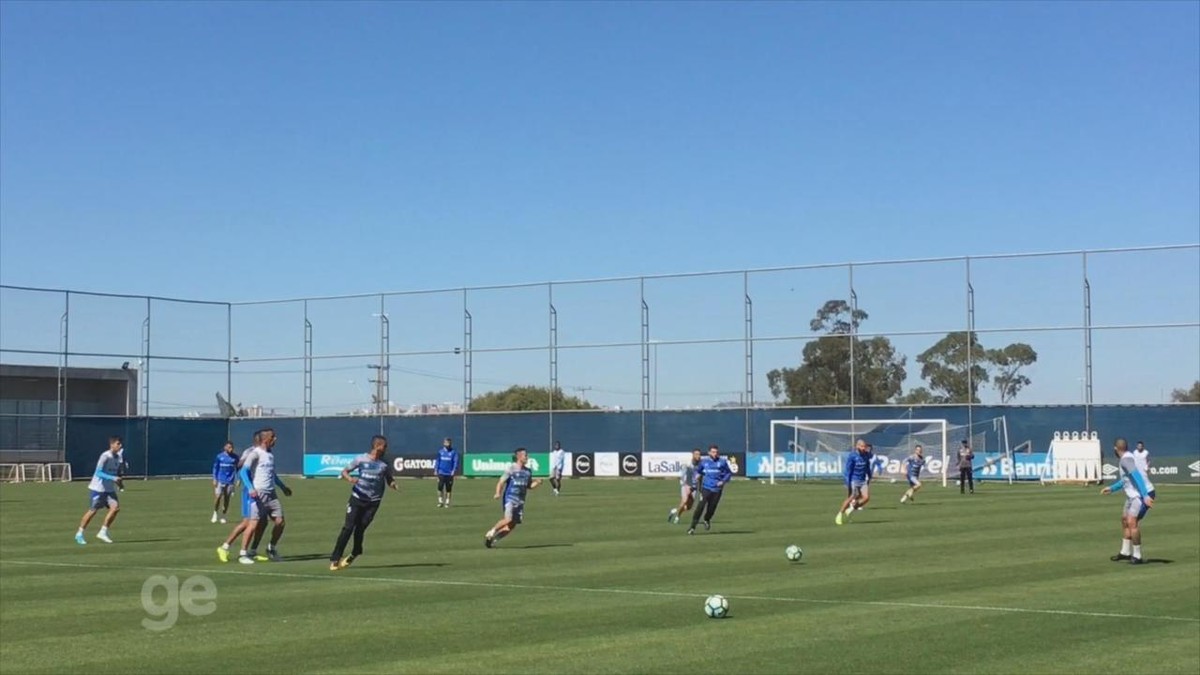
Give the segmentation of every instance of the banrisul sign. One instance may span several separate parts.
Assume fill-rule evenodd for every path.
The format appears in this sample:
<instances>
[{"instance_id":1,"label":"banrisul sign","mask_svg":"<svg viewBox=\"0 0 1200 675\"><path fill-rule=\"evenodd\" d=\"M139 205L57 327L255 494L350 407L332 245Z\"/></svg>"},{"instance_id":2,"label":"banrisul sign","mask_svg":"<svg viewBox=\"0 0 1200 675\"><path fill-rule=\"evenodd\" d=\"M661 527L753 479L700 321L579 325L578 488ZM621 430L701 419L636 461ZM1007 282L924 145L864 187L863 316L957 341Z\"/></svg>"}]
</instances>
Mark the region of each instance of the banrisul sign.
<instances>
[{"instance_id":1,"label":"banrisul sign","mask_svg":"<svg viewBox=\"0 0 1200 675\"><path fill-rule=\"evenodd\" d=\"M511 453L468 453L464 456L463 467L463 476L500 476L513 462ZM535 476L548 476L550 464L549 459L549 453L529 453L527 465Z\"/></svg>"}]
</instances>

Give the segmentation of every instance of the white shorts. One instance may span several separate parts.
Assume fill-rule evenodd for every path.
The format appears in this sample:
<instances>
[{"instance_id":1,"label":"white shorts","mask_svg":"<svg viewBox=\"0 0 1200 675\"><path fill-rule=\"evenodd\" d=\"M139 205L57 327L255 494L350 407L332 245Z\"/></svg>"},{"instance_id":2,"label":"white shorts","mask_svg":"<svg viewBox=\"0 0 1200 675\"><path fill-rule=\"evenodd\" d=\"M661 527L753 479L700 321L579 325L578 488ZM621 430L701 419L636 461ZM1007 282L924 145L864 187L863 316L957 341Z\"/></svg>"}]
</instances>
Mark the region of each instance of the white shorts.
<instances>
[{"instance_id":1,"label":"white shorts","mask_svg":"<svg viewBox=\"0 0 1200 675\"><path fill-rule=\"evenodd\" d=\"M277 496L273 493L259 493L258 499L249 499L249 511L247 517L251 519L257 520L265 518L270 519L283 518L283 511L282 506Z\"/></svg>"},{"instance_id":2,"label":"white shorts","mask_svg":"<svg viewBox=\"0 0 1200 675\"><path fill-rule=\"evenodd\" d=\"M234 484L218 484L214 489L215 496L219 497L227 495L232 495L234 491Z\"/></svg>"},{"instance_id":3,"label":"white shorts","mask_svg":"<svg viewBox=\"0 0 1200 675\"><path fill-rule=\"evenodd\" d=\"M693 488L689 485L681 484L680 488L681 494L681 499L686 500L691 498L693 494Z\"/></svg>"}]
</instances>

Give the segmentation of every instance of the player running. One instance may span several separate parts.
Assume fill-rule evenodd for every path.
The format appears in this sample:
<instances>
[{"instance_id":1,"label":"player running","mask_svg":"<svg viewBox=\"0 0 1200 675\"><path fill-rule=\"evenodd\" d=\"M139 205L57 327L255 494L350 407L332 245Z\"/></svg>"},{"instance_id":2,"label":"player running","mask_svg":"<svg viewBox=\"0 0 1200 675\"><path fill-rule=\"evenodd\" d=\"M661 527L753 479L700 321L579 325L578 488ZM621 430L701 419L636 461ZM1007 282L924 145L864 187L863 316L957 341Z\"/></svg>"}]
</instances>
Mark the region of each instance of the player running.
<instances>
[{"instance_id":1,"label":"player running","mask_svg":"<svg viewBox=\"0 0 1200 675\"><path fill-rule=\"evenodd\" d=\"M273 429L268 428L260 431L260 444L246 453L243 458L240 478L249 491L250 503L249 517L250 523L243 533L243 548L240 552L238 562L244 564L254 564L256 555L255 547L250 544L261 536L260 531L265 529L267 518L275 522L267 549L267 558L273 561L283 560L278 554L277 545L286 527L282 507L274 488L279 487L287 497L293 493L279 478L275 471L273 449L277 439Z\"/></svg>"},{"instance_id":2,"label":"player running","mask_svg":"<svg viewBox=\"0 0 1200 675\"><path fill-rule=\"evenodd\" d=\"M330 572L348 568L363 552L363 542L365 531L373 520L380 505L386 486L398 491L390 464L384 460L388 445L386 437L377 435L372 438L372 446L370 452L360 456L341 471L340 478L351 483L353 487L347 507L344 525L338 536L330 558ZM343 558L343 553L352 534L354 538L354 544L350 555ZM350 475L355 471L359 472L357 477Z\"/></svg>"},{"instance_id":3,"label":"player running","mask_svg":"<svg viewBox=\"0 0 1200 675\"><path fill-rule=\"evenodd\" d=\"M227 441L224 445L223 449L215 458L213 466L213 485L215 495L211 522L225 524L230 498L234 491L239 458L231 441Z\"/></svg>"},{"instance_id":4,"label":"player running","mask_svg":"<svg viewBox=\"0 0 1200 675\"><path fill-rule=\"evenodd\" d=\"M1114 444L1114 449L1119 461L1119 479L1114 483L1100 491L1105 495L1113 493L1120 487L1124 488L1126 501L1122 516L1123 539L1120 553L1110 557L1112 561L1128 560L1130 564L1142 564L1140 521L1155 504L1155 488L1138 466L1135 456L1128 451L1127 441L1123 438L1117 438Z\"/></svg>"},{"instance_id":5,"label":"player running","mask_svg":"<svg viewBox=\"0 0 1200 675\"><path fill-rule=\"evenodd\" d=\"M459 453L452 447L452 438L446 437L443 441L443 445L438 451L438 455L435 464L435 473L438 479L437 487L438 493L438 507L450 508L454 478L459 466Z\"/></svg>"},{"instance_id":6,"label":"player running","mask_svg":"<svg viewBox=\"0 0 1200 675\"><path fill-rule=\"evenodd\" d=\"M107 508L108 512L96 537L106 543L114 543L109 535L109 528L117 516L120 510L117 490L123 486L123 481L118 475L123 440L118 436L110 436L109 441L109 448L100 455L92 478L89 484L90 506L83 516L75 537L76 544L86 545L84 533L88 525L99 509Z\"/></svg>"},{"instance_id":7,"label":"player running","mask_svg":"<svg viewBox=\"0 0 1200 675\"><path fill-rule=\"evenodd\" d=\"M733 473L728 461L720 456L718 446L714 444L710 446L708 456L701 459L696 468L697 481L701 492L701 501L696 507L687 534L692 535L703 515L703 524L706 531L711 528L711 521L720 502L724 486L733 478Z\"/></svg>"},{"instance_id":8,"label":"player running","mask_svg":"<svg viewBox=\"0 0 1200 675\"><path fill-rule=\"evenodd\" d=\"M905 460L906 468L906 478L910 487L900 499L901 503L914 500L915 494L922 486L920 479L920 474L925 465L926 461L923 455L923 447L919 444L914 447L914 454L910 456Z\"/></svg>"},{"instance_id":9,"label":"player running","mask_svg":"<svg viewBox=\"0 0 1200 675\"><path fill-rule=\"evenodd\" d=\"M873 457L870 446L864 439L858 439L855 448L847 453L844 463L843 475L848 494L841 506L835 519L835 524L842 525L854 510L863 506L869 501L869 482L872 469Z\"/></svg>"},{"instance_id":10,"label":"player running","mask_svg":"<svg viewBox=\"0 0 1200 675\"><path fill-rule=\"evenodd\" d=\"M485 547L491 548L500 540L512 532L523 520L524 503L528 490L537 488L541 483L540 479L533 479L531 471L527 468L528 454L526 448L517 448L513 455L514 463L507 468L497 483L494 499L500 500L503 494L503 508L504 516L485 535Z\"/></svg>"},{"instance_id":11,"label":"player running","mask_svg":"<svg viewBox=\"0 0 1200 675\"><path fill-rule=\"evenodd\" d=\"M553 489L553 494L557 497L560 493L562 482L562 476L564 471L566 454L562 447L561 442L555 440L550 456L550 483Z\"/></svg>"},{"instance_id":12,"label":"player running","mask_svg":"<svg viewBox=\"0 0 1200 675\"><path fill-rule=\"evenodd\" d=\"M680 516L692 507L696 487L697 469L702 456L701 448L694 448L689 462L685 462L681 467L679 476L680 482L680 494L681 500L678 506L669 510L668 522L672 524L679 524Z\"/></svg>"}]
</instances>

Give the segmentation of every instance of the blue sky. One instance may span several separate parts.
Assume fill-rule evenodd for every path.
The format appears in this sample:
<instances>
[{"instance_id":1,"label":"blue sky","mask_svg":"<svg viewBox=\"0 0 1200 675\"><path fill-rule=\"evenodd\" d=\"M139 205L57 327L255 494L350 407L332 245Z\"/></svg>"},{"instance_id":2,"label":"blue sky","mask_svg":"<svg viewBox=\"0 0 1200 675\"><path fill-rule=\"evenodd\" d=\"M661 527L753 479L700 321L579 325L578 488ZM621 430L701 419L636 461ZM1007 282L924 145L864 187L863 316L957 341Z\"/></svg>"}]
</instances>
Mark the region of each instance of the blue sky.
<instances>
[{"instance_id":1,"label":"blue sky","mask_svg":"<svg viewBox=\"0 0 1200 675\"><path fill-rule=\"evenodd\" d=\"M0 4L0 283L223 300L245 300L849 261L1197 242L1200 237L1200 3L643 3L441 3L9 3ZM1094 260L1093 287L1108 324L1200 321L1200 261L1193 251ZM1200 376L1200 329L1110 331L1097 338L1096 400L1150 402ZM976 320L1000 328L1079 325L1079 260L1041 260L980 265ZM863 271L855 287L876 331L960 329L966 306L958 267ZM741 337L741 278L650 284L654 339ZM731 397L741 386L741 344L660 347L662 405L700 405ZM556 289L562 344L637 341L639 328L637 284ZM845 287L840 272L763 276L753 284L758 335L799 334L815 307ZM545 344L546 288L477 294L475 347ZM640 350L613 347L560 354L560 380L604 404L637 405ZM447 295L392 300L393 351L447 350L462 343L462 297ZM137 354L145 303L75 299L72 348ZM1029 342L1043 353L1028 403L1077 400L1083 337L1065 332L996 335ZM154 308L154 344L169 354L225 357L224 309ZM234 312L234 351L241 355L297 356L302 350L302 309L287 305ZM377 299L312 306L318 355L377 351ZM0 310L0 346L56 345L61 300L7 292ZM394 358L394 400L457 400L462 359L447 355ZM234 398L288 407L300 404L295 362L241 369ZM181 410L207 402L226 378L200 362L159 374L156 398ZM477 355L476 390L545 377L544 351ZM331 410L361 399L364 359L321 361L316 405ZM794 362L800 343L779 342L758 348L756 389L763 397L767 369ZM912 358L937 337L896 338L910 360L910 385L920 384Z\"/></svg>"}]
</instances>

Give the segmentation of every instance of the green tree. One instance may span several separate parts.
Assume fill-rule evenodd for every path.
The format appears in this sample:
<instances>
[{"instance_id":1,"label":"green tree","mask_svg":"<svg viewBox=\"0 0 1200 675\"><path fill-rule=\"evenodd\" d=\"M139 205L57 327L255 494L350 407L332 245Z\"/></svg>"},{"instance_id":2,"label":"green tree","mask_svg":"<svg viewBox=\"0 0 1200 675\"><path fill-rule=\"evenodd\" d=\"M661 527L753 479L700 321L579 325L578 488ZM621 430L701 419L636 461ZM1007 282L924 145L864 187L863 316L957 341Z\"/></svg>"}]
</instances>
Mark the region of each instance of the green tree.
<instances>
[{"instance_id":1,"label":"green tree","mask_svg":"<svg viewBox=\"0 0 1200 675\"><path fill-rule=\"evenodd\" d=\"M1037 361L1037 353L1031 346L1025 343L1012 343L1003 348L988 350L988 361L995 371L992 378L993 385L1000 395L1001 404L1006 404L1012 401L1024 387L1028 386L1031 382L1030 378L1020 372L1023 367L1031 365Z\"/></svg>"},{"instance_id":2,"label":"green tree","mask_svg":"<svg viewBox=\"0 0 1200 675\"><path fill-rule=\"evenodd\" d=\"M863 340L852 335L869 316L862 309L852 309L845 300L829 300L821 307L810 322L810 330L823 336L806 344L801 355L801 364L797 367L776 368L767 373L768 384L775 398L782 399L785 405L833 405L850 403L851 351L853 345L854 379L854 403L859 404L884 404L900 393L905 375L906 358L898 354L888 339L882 336Z\"/></svg>"},{"instance_id":3,"label":"green tree","mask_svg":"<svg viewBox=\"0 0 1200 675\"><path fill-rule=\"evenodd\" d=\"M915 358L922 365L921 376L928 384L929 390L939 403L979 403L978 394L980 386L989 380L989 374L985 366L988 359L988 352L980 345L977 334L972 333L969 342L966 332L951 332ZM968 359L970 363L970 377L968 378Z\"/></svg>"},{"instance_id":4,"label":"green tree","mask_svg":"<svg viewBox=\"0 0 1200 675\"><path fill-rule=\"evenodd\" d=\"M472 399L469 408L470 412L485 412L544 411L550 409L551 391L549 387L515 385L502 391L485 393ZM579 397L564 395L560 387L553 390L553 410L591 410L599 408Z\"/></svg>"},{"instance_id":5,"label":"green tree","mask_svg":"<svg viewBox=\"0 0 1200 675\"><path fill-rule=\"evenodd\" d=\"M1200 403L1200 380L1196 380L1193 384L1190 389L1174 389L1171 394L1171 398L1173 402L1182 403Z\"/></svg>"},{"instance_id":6,"label":"green tree","mask_svg":"<svg viewBox=\"0 0 1200 675\"><path fill-rule=\"evenodd\" d=\"M967 332L951 332L915 358L922 366L921 376L929 387L920 387L897 399L897 403L914 404L980 402L978 394L982 386L990 382L999 394L1002 404L1010 403L1032 381L1021 370L1037 361L1037 352L1027 343L1013 343L999 349L985 349L980 342L977 334L972 334L968 350ZM970 381L968 385L968 353L970 362Z\"/></svg>"}]
</instances>

